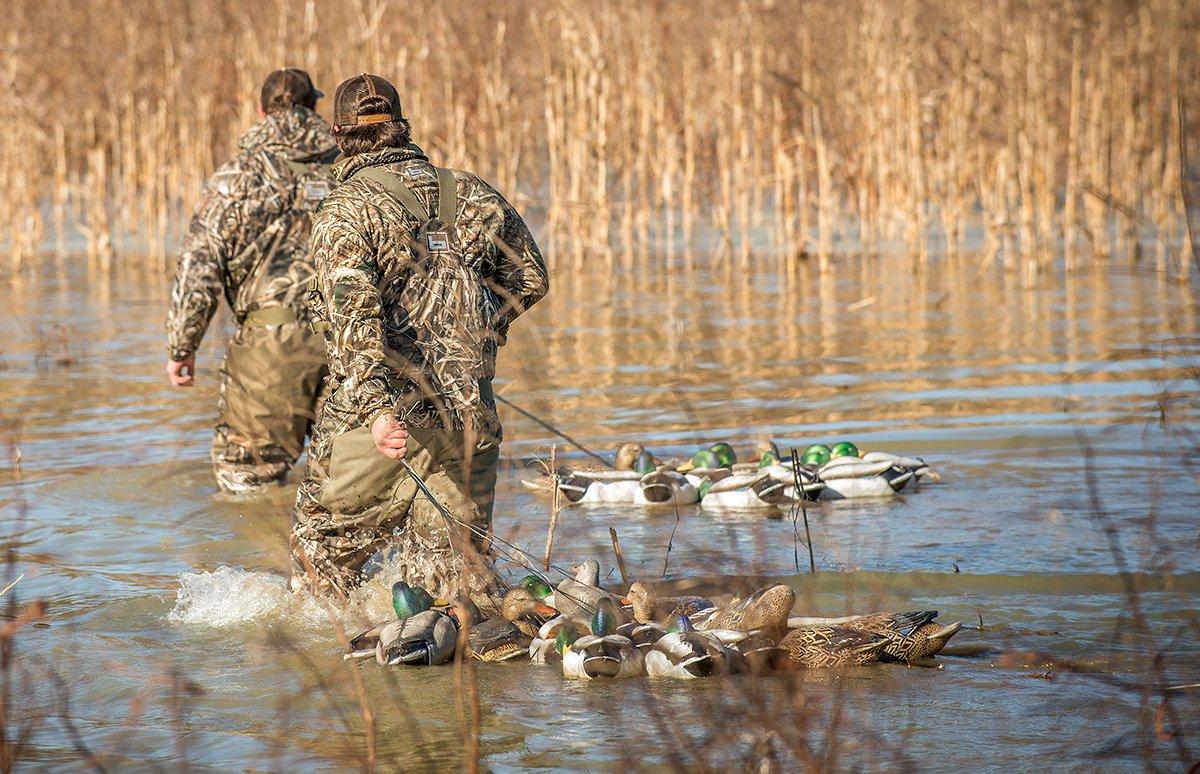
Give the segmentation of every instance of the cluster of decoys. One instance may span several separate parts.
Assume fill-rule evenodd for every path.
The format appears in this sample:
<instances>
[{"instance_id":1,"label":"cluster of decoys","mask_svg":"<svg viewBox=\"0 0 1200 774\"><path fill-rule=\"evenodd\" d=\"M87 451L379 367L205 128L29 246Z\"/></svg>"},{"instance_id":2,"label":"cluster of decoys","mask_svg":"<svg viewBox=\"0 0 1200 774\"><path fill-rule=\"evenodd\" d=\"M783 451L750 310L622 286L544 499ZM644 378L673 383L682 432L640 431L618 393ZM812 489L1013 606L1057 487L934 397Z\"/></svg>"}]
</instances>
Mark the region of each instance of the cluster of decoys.
<instances>
[{"instance_id":1,"label":"cluster of decoys","mask_svg":"<svg viewBox=\"0 0 1200 774\"><path fill-rule=\"evenodd\" d=\"M937 611L881 613L833 618L792 617L796 594L785 584L775 584L720 606L702 597L659 597L651 583L635 582L622 597L600 587L598 562L588 560L570 570L576 574L553 587L542 577L530 575L505 595L494 615L484 615L470 599L435 600L427 591L398 581L391 590L396 619L373 627L351 640L347 659L373 656L382 665L436 665L453 659L459 646L468 658L484 661L502 661L524 657L536 662L560 662L564 677L584 679L634 677L638 676L696 678L735 673L759 673L773 670L869 664L884 661L914 661L935 656L961 628L959 621L944 627L936 623Z\"/></svg>"},{"instance_id":2,"label":"cluster of decoys","mask_svg":"<svg viewBox=\"0 0 1200 774\"><path fill-rule=\"evenodd\" d=\"M568 504L688 505L697 503L706 508L787 508L801 501L830 500L893 496L920 478L941 479L922 459L880 451L863 452L854 444L845 440L831 445L811 444L795 462L790 458L781 458L778 447L769 440L756 445L751 462L739 463L731 444L720 442L699 450L688 461L659 460L639 443L622 443L617 449L612 469L562 465L538 478L522 481L527 488L542 493L551 493L556 487Z\"/></svg>"}]
</instances>

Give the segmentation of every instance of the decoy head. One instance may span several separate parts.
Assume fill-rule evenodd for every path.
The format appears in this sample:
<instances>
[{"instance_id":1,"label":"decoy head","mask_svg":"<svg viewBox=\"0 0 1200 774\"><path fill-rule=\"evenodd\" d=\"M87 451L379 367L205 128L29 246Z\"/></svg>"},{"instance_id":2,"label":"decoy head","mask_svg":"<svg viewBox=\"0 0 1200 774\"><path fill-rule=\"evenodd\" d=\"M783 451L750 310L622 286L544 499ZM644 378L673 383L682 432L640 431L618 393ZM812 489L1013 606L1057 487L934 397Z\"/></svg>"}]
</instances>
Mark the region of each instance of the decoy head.
<instances>
[{"instance_id":1,"label":"decoy head","mask_svg":"<svg viewBox=\"0 0 1200 774\"><path fill-rule=\"evenodd\" d=\"M460 595L454 597L450 602L447 613L461 629L464 625L473 626L480 622L482 618L477 606L467 597Z\"/></svg>"},{"instance_id":2,"label":"decoy head","mask_svg":"<svg viewBox=\"0 0 1200 774\"><path fill-rule=\"evenodd\" d=\"M543 601L553 593L553 590L545 580L535 575L528 575L520 582L519 587L525 589L538 601Z\"/></svg>"},{"instance_id":3,"label":"decoy head","mask_svg":"<svg viewBox=\"0 0 1200 774\"><path fill-rule=\"evenodd\" d=\"M754 445L753 456L761 461L761 460L768 455L772 456L776 462L780 459L780 451L777 445L771 439L761 439Z\"/></svg>"},{"instance_id":4,"label":"decoy head","mask_svg":"<svg viewBox=\"0 0 1200 774\"><path fill-rule=\"evenodd\" d=\"M579 637L578 633L570 626L562 626L555 638L555 648L561 654L565 652Z\"/></svg>"},{"instance_id":5,"label":"decoy head","mask_svg":"<svg viewBox=\"0 0 1200 774\"><path fill-rule=\"evenodd\" d=\"M848 457L859 457L860 453L855 444L847 441L842 441L835 444L831 450L831 458Z\"/></svg>"},{"instance_id":6,"label":"decoy head","mask_svg":"<svg viewBox=\"0 0 1200 774\"><path fill-rule=\"evenodd\" d=\"M649 452L643 449L635 461L634 470L638 473L644 475L654 472L657 468L654 458Z\"/></svg>"},{"instance_id":7,"label":"decoy head","mask_svg":"<svg viewBox=\"0 0 1200 774\"><path fill-rule=\"evenodd\" d=\"M807 465L818 467L822 466L830 460L832 455L830 448L822 444L813 444L806 449L802 458L802 462Z\"/></svg>"},{"instance_id":8,"label":"decoy head","mask_svg":"<svg viewBox=\"0 0 1200 774\"><path fill-rule=\"evenodd\" d=\"M404 581L397 581L392 588L392 602L394 611L398 619L402 620L427 610L434 606L435 600L426 590L420 587L412 587Z\"/></svg>"},{"instance_id":9,"label":"decoy head","mask_svg":"<svg viewBox=\"0 0 1200 774\"><path fill-rule=\"evenodd\" d=\"M657 604L657 597L654 588L648 583L638 581L631 584L627 596L620 600L623 605L632 605L634 613L634 620L640 623L648 623L654 620Z\"/></svg>"},{"instance_id":10,"label":"decoy head","mask_svg":"<svg viewBox=\"0 0 1200 774\"><path fill-rule=\"evenodd\" d=\"M507 621L514 622L534 614L546 617L551 617L557 614L557 610L542 603L529 589L519 586L506 593L501 606L501 614Z\"/></svg>"},{"instance_id":11,"label":"decoy head","mask_svg":"<svg viewBox=\"0 0 1200 774\"><path fill-rule=\"evenodd\" d=\"M784 626L796 599L795 591L785 584L777 584L760 590L747 599L747 608L742 624L752 629Z\"/></svg>"},{"instance_id":12,"label":"decoy head","mask_svg":"<svg viewBox=\"0 0 1200 774\"><path fill-rule=\"evenodd\" d=\"M599 577L600 571L599 562L594 559L587 559L581 563L570 567L569 571L573 573L576 581L585 585L595 587L599 586Z\"/></svg>"},{"instance_id":13,"label":"decoy head","mask_svg":"<svg viewBox=\"0 0 1200 774\"><path fill-rule=\"evenodd\" d=\"M725 442L718 442L709 447L711 452L714 454L718 462L718 467L725 468L731 468L737 461L735 452L731 445Z\"/></svg>"},{"instance_id":14,"label":"decoy head","mask_svg":"<svg viewBox=\"0 0 1200 774\"><path fill-rule=\"evenodd\" d=\"M678 467L679 472L687 472L694 469L714 469L722 467L715 453L709 449L701 449L694 454L688 461Z\"/></svg>"},{"instance_id":15,"label":"decoy head","mask_svg":"<svg viewBox=\"0 0 1200 774\"><path fill-rule=\"evenodd\" d=\"M604 636L611 635L616 633L618 613L614 602L606 597L599 600L591 622L592 633L597 636Z\"/></svg>"},{"instance_id":16,"label":"decoy head","mask_svg":"<svg viewBox=\"0 0 1200 774\"><path fill-rule=\"evenodd\" d=\"M695 628L690 619L686 614L680 613L671 616L667 623L667 632L694 632Z\"/></svg>"},{"instance_id":17,"label":"decoy head","mask_svg":"<svg viewBox=\"0 0 1200 774\"><path fill-rule=\"evenodd\" d=\"M633 442L627 442L619 445L616 450L614 460L614 468L617 470L627 470L631 471L636 470L639 460L642 456L647 454L644 448L641 444Z\"/></svg>"}]
</instances>

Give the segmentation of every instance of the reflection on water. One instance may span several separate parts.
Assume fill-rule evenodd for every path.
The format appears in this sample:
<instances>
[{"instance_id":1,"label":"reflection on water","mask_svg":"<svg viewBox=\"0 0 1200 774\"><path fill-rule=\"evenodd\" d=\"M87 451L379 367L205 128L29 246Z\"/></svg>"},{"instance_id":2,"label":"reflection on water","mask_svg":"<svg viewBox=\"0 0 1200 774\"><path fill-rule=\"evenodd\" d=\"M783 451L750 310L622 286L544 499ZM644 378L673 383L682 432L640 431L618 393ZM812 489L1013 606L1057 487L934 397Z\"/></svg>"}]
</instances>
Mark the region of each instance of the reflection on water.
<instances>
[{"instance_id":1,"label":"reflection on water","mask_svg":"<svg viewBox=\"0 0 1200 774\"><path fill-rule=\"evenodd\" d=\"M924 768L1031 768L1050 755L1075 765L1129 766L1141 756L1139 698L1113 685L1145 673L1146 643L1128 628L1127 582L1142 590L1138 612L1166 643L1166 674L1181 684L1200 680L1196 639L1170 637L1196 615L1200 592L1193 448L1181 430L1195 423L1198 312L1192 290L1151 271L1096 268L1041 277L1035 287L966 259L915 266L898 259L866 259L823 277L803 263L784 271L716 267L642 274L612 266L555 277L552 295L521 323L502 358L499 389L512 400L603 450L634 437L661 455L685 455L701 442L728 439L742 452L763 435L789 446L847 438L862 446L923 455L945 479L891 500L823 504L808 511L819 575L810 579L791 514L574 507L561 515L554 554L565 561L592 555L613 566L608 527L616 528L631 576L666 579L677 589L732 594L772 577L786 577L811 613L920 606L969 624L940 670L897 667L802 675L799 691L786 678L607 685L565 683L551 667L483 664L478 671L485 761L492 769L747 764L764 749L751 728L717 731L739 706L802 723L842 718L841 760L876 769L917 762ZM10 466L0 467L0 500L9 526L19 499L29 504L19 547L22 598L45 597L51 604L50 626L24 634L19 646L36 669L54 668L70 678L72 715L86 744L111 756L168 763L181 754L206 767L310 768L361 765L366 739L325 610L286 599L282 583L291 488L260 502L218 497L207 471L207 426L213 413L217 345L201 351L199 388L171 393L162 379L164 282L152 272L93 275L49 261L42 271L0 283L0 400L5 442L20 443L24 485ZM384 672L368 665L360 670L378 718L378 750L414 765L459 764L464 756L459 678L453 669ZM541 555L548 509L519 485L525 458L547 453L554 437L510 411L496 522L500 535ZM34 752L46 764L76 756L51 688L41 683L28 699L44 713ZM1009 663L1003 651L1075 661L1105 677L1065 673L1041 681ZM171 666L204 692L188 699L182 721L167 699ZM1154 755L1169 762L1169 745L1150 742ZM1194 694L1182 693L1179 708L1196 710ZM1131 576L1116 573L1114 545Z\"/></svg>"}]
</instances>

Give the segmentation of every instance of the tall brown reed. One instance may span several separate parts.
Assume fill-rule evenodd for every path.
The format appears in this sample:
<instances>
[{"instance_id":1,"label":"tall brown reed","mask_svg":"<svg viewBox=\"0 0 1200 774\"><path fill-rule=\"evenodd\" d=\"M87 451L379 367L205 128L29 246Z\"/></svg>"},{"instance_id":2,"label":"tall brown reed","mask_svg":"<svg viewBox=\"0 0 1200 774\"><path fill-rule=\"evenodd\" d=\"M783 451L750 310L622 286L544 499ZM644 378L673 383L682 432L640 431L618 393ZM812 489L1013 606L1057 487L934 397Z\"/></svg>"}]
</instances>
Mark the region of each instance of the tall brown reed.
<instances>
[{"instance_id":1,"label":"tall brown reed","mask_svg":"<svg viewBox=\"0 0 1200 774\"><path fill-rule=\"evenodd\" d=\"M1181 158L1200 97L1196 66L1200 7L1182 0L1082 3L1029 0L873 3L683 0L621 6L594 0L573 3L451 0L420 8L381 0L265 0L259 3L193 4L170 0L19 0L8 16L0 66L6 139L0 154L0 227L17 264L55 235L77 226L101 261L129 236L162 250L190 207L201 184L254 115L256 86L267 72L283 64L307 67L328 92L342 78L369 69L396 80L419 138L438 162L478 169L542 221L542 236L557 262L605 261L631 267L635 257L715 246L720 260L745 261L751 253L772 253L785 260L812 252L826 269L830 254L850 250L983 248L988 259L1036 272L1061 250L1071 264L1087 256L1137 257L1145 246L1188 271L1184 194L1190 168Z\"/></svg>"}]
</instances>

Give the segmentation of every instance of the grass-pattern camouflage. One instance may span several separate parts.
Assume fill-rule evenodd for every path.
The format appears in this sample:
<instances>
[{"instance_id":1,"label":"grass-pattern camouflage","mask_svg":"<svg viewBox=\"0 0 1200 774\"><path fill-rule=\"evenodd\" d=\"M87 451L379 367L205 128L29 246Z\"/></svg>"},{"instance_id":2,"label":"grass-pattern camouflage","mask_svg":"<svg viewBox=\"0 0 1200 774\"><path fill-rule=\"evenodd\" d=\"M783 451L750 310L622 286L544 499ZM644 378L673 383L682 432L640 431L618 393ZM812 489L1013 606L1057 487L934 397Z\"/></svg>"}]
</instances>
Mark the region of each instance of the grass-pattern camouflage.
<instances>
[{"instance_id":1,"label":"grass-pattern camouflage","mask_svg":"<svg viewBox=\"0 0 1200 774\"><path fill-rule=\"evenodd\" d=\"M338 152L328 125L318 114L298 106L268 116L251 127L239 141L239 152L215 172L203 190L182 243L167 321L168 350L171 357L180 361L196 350L223 295L239 321L256 308L283 305L292 307L301 321L308 320L306 283L313 273L309 244L312 213L328 188L327 171L298 171L310 162L331 162Z\"/></svg>"},{"instance_id":2,"label":"grass-pattern camouflage","mask_svg":"<svg viewBox=\"0 0 1200 774\"><path fill-rule=\"evenodd\" d=\"M459 266L422 264L413 243L422 223L379 183L354 174L369 165L399 176L431 215L436 212L437 184L435 170L420 149L412 145L356 155L335 164L336 190L323 202L313 225L313 247L317 276L313 315L327 324L326 339L330 367L329 390L313 434L306 477L298 492L292 545L315 567L321 584L343 593L358 582L358 566L397 529L403 530L409 509L390 502L363 507L354 512L336 512L323 504L335 437L370 425L382 412L393 411L412 428L446 431L495 453L502 431L490 389L468 393L475 400L458 400L450 386L465 377L488 381L495 375L497 348L505 343L510 323L547 293L549 283L545 263L530 231L515 209L492 187L471 173L454 171L458 199L455 226L462 259ZM472 500L490 503L491 491L446 498L459 519L486 522L491 509L473 507ZM444 462L428 469L436 477ZM484 477L494 487L494 470Z\"/></svg>"}]
</instances>

